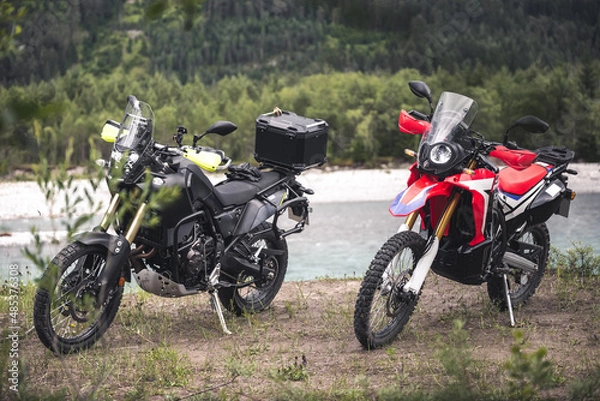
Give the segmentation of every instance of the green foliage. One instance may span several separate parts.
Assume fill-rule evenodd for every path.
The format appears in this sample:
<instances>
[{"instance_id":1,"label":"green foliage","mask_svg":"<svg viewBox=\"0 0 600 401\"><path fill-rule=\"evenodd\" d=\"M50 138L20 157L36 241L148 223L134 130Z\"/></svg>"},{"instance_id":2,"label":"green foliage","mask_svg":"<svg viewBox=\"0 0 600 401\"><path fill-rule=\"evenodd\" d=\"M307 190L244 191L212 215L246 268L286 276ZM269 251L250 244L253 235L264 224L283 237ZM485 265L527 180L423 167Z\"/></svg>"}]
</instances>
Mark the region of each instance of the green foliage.
<instances>
[{"instance_id":1,"label":"green foliage","mask_svg":"<svg viewBox=\"0 0 600 401\"><path fill-rule=\"evenodd\" d=\"M474 360L468 347L468 334L464 327L464 322L457 320L453 322L453 327L452 331L448 337L438 340L438 350L436 355L441 363L448 378L448 383L443 391L451 397L448 399L476 399L478 394L482 394L481 383L477 362Z\"/></svg>"},{"instance_id":2,"label":"green foliage","mask_svg":"<svg viewBox=\"0 0 600 401\"><path fill-rule=\"evenodd\" d=\"M0 63L7 67L0 93L0 139L2 143L0 172L8 172L12 166L36 163L39 151L45 152L50 166L58 164L69 141L73 141L72 164L79 165L88 161L91 148L109 149L95 140L104 119L119 119L127 95L132 94L154 106L157 118L157 141L168 142L179 124L198 134L218 119L230 119L241 128L230 137L206 137L204 145L223 148L236 162L253 160L255 117L275 106L329 121L331 129L328 154L330 162L376 166L379 160L409 161L403 155L404 148L415 148L419 138L399 134L396 123L401 108L426 110L427 105L412 95L405 84L411 79L427 80L436 98L443 89L461 92L479 101L481 111L473 127L490 139L500 140L505 129L517 118L532 113L549 122L551 130L542 136L517 133L512 137L520 146L534 148L553 143L574 149L578 161L600 161L599 48L591 43L598 21L600 2L580 0L575 7L562 0L543 2L530 0L503 7L497 2L440 1L388 3L367 1L266 0L258 3L233 0L153 0L129 2L106 0L79 3L75 8L66 0L49 2L1 0L0 27L22 26L22 32L10 40L30 43L20 52L0 52ZM30 121L36 117L40 122L42 143Z\"/></svg>"},{"instance_id":3,"label":"green foliage","mask_svg":"<svg viewBox=\"0 0 600 401\"><path fill-rule=\"evenodd\" d=\"M577 382L572 383L569 387L569 399L575 401L591 401L600 399L600 366L597 366Z\"/></svg>"},{"instance_id":4,"label":"green foliage","mask_svg":"<svg viewBox=\"0 0 600 401\"><path fill-rule=\"evenodd\" d=\"M186 386L190 377L192 372L190 363L186 356L181 356L173 349L169 347L156 347L149 351L144 359L144 364L141 376L141 379L146 382L150 382L158 388L173 387L181 387Z\"/></svg>"},{"instance_id":5,"label":"green foliage","mask_svg":"<svg viewBox=\"0 0 600 401\"><path fill-rule=\"evenodd\" d=\"M509 360L505 362L504 367L508 377L508 388L511 399L526 400L537 399L539 390L547 388L552 385L554 378L554 372L552 363L547 358L547 350L544 348L539 348L533 352L528 353L523 350L524 338L523 331L517 330L514 335L515 342L511 347L511 356Z\"/></svg>"},{"instance_id":6,"label":"green foliage","mask_svg":"<svg viewBox=\"0 0 600 401\"><path fill-rule=\"evenodd\" d=\"M591 246L585 246L580 243L573 243L572 247L563 252L556 249L552 250L549 267L561 278L568 279L578 279L583 280L597 275L600 271L600 257Z\"/></svg>"},{"instance_id":7,"label":"green foliage","mask_svg":"<svg viewBox=\"0 0 600 401\"><path fill-rule=\"evenodd\" d=\"M73 236L87 226L95 216L102 209L102 203L96 200L95 193L103 177L103 171L95 165L95 172L91 172L87 181L88 186L80 186L69 171L71 157L73 153L73 140L69 140L63 159L56 168L50 168L45 151L40 153L40 163L34 166L38 186L44 195L49 212L49 218L51 222L51 230L54 234L52 238L42 238L36 227L30 228L34 239L32 247L27 246L23 249L23 253L38 269L43 270L50 264L50 259L47 255L47 243L54 244L59 244L61 239L56 236L58 230L57 221L63 227L67 234L66 241L71 242ZM41 127L38 122L34 120L34 128L39 146L43 148L42 142Z\"/></svg>"},{"instance_id":8,"label":"green foliage","mask_svg":"<svg viewBox=\"0 0 600 401\"><path fill-rule=\"evenodd\" d=\"M274 378L283 381L309 381L309 374L306 369L307 363L306 355L302 355L301 360L299 362L297 355L293 363L286 366L280 367L277 371L273 373Z\"/></svg>"},{"instance_id":9,"label":"green foliage","mask_svg":"<svg viewBox=\"0 0 600 401\"><path fill-rule=\"evenodd\" d=\"M17 7L12 1L4 0L0 0L0 57L13 53L19 50L17 40L22 31L22 27L19 22L25 17L26 11L25 7Z\"/></svg>"},{"instance_id":10,"label":"green foliage","mask_svg":"<svg viewBox=\"0 0 600 401\"><path fill-rule=\"evenodd\" d=\"M600 54L594 40L600 7L594 0L578 0L575 5L565 0L513 2L508 8L500 2L465 2L454 0L387 2L325 0L264 0L260 2L240 2L236 0L102 0L74 3L64 0L49 2L3 0L0 17L4 43L21 42L29 45L7 55L10 62L2 82L9 84L46 80L59 76L78 64L103 74L124 63L124 55L137 43L142 42L147 71L174 74L183 82L190 82L200 75L205 83L216 81L227 75L246 74L258 79L285 71L304 75L334 71L393 72L410 66L430 75L441 68L455 73L476 68L497 71L506 65L512 72L535 65L555 65L597 59ZM467 78L476 84L483 74L479 73Z\"/></svg>"}]
</instances>

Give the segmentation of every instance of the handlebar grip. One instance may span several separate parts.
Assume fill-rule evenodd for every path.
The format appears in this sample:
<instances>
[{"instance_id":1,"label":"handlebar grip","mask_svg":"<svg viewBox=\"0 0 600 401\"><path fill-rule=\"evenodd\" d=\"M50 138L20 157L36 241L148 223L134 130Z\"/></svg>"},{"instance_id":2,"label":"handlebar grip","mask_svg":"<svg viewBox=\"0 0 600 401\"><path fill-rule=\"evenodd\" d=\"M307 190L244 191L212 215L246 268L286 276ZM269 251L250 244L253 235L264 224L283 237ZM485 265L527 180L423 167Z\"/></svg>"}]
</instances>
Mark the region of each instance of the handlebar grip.
<instances>
[{"instance_id":1,"label":"handlebar grip","mask_svg":"<svg viewBox=\"0 0 600 401\"><path fill-rule=\"evenodd\" d=\"M411 110L407 113L410 115L415 118L419 120L425 121L429 121L429 117L426 115L422 113L415 110Z\"/></svg>"}]
</instances>

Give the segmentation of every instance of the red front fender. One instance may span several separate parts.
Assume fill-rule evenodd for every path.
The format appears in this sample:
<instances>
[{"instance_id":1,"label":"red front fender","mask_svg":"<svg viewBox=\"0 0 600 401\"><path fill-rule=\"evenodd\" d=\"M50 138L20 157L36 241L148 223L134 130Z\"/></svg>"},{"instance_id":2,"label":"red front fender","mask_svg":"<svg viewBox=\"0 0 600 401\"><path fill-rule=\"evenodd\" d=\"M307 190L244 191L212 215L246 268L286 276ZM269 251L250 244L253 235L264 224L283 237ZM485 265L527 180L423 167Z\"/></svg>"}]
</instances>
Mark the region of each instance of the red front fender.
<instances>
[{"instance_id":1,"label":"red front fender","mask_svg":"<svg viewBox=\"0 0 600 401\"><path fill-rule=\"evenodd\" d=\"M389 209L390 213L395 216L406 216L411 213L422 208L426 203L430 199L437 196L448 197L454 185L445 181L437 181L434 176L422 175L407 188L397 195Z\"/></svg>"}]
</instances>

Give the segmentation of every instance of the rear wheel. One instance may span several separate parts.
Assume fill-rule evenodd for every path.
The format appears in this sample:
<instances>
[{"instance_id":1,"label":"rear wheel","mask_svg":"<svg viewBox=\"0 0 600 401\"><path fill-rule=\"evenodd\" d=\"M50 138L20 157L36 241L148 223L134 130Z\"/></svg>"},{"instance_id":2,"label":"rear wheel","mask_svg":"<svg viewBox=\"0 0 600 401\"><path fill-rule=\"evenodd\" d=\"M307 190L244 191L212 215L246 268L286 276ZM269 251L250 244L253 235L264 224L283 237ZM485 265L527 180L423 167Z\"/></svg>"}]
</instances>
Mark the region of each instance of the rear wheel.
<instances>
[{"instance_id":1,"label":"rear wheel","mask_svg":"<svg viewBox=\"0 0 600 401\"><path fill-rule=\"evenodd\" d=\"M509 246L507 250L515 252L529 260L535 262L538 266L536 272L526 272L520 269L513 268L509 265L510 270L509 279L509 293L513 307L518 307L527 303L531 296L533 296L542 279L545 272L546 268L550 245L550 239L549 232L545 223L544 223L527 228L512 246ZM502 310L507 310L508 306L505 294L503 278L495 275L488 283L487 288L490 299Z\"/></svg>"},{"instance_id":2,"label":"rear wheel","mask_svg":"<svg viewBox=\"0 0 600 401\"><path fill-rule=\"evenodd\" d=\"M221 303L229 310L239 315L243 313L254 313L263 311L270 305L281 288L287 270L288 252L286 239L278 239L271 227L271 223L263 223L251 232L243 243L231 251L235 257L242 258L249 261L260 269L263 273L254 275L246 271L241 273L237 276L236 287L224 287L219 289L218 293ZM224 270L228 270L225 265Z\"/></svg>"},{"instance_id":3,"label":"rear wheel","mask_svg":"<svg viewBox=\"0 0 600 401\"><path fill-rule=\"evenodd\" d=\"M100 290L96 282L101 271L106 268L107 250L100 246L89 246L79 243L73 243L64 248L54 259L44 273L34 301L34 325L39 338L46 347L57 353L67 353L76 352L91 346L101 337L111 324L117 312L122 298L123 288L117 285L110 290L111 294L105 304L101 305L98 300Z\"/></svg>"},{"instance_id":4,"label":"rear wheel","mask_svg":"<svg viewBox=\"0 0 600 401\"><path fill-rule=\"evenodd\" d=\"M408 321L415 308L418 298L411 294L403 293L402 289L409 280L416 265L424 252L426 241L418 234L411 231L397 233L385 243L377 253L370 266L361 285L356 302L354 318L354 330L357 338L364 348L369 349L381 347L388 344L396 338Z\"/></svg>"}]
</instances>

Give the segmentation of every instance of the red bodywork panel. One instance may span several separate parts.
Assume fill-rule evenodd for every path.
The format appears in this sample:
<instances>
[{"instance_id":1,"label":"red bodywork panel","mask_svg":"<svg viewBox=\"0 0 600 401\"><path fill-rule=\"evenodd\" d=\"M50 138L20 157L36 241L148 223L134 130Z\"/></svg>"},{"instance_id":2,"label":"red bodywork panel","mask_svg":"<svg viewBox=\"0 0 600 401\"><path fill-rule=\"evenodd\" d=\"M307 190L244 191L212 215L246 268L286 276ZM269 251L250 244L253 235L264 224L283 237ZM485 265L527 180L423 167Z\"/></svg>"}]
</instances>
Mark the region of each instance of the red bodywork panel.
<instances>
[{"instance_id":1,"label":"red bodywork panel","mask_svg":"<svg viewBox=\"0 0 600 401\"><path fill-rule=\"evenodd\" d=\"M398 126L400 131L404 133L415 135L420 135L428 131L430 127L430 123L427 121L420 120L414 117L409 114L405 110L401 110L398 121Z\"/></svg>"},{"instance_id":2,"label":"red bodywork panel","mask_svg":"<svg viewBox=\"0 0 600 401\"><path fill-rule=\"evenodd\" d=\"M513 150L509 149L504 146L498 145L494 150L490 152L490 156L495 157L503 161L507 165L513 169L522 170L530 166L533 162L537 156L537 154L531 151L524 149Z\"/></svg>"},{"instance_id":3,"label":"red bodywork panel","mask_svg":"<svg viewBox=\"0 0 600 401\"><path fill-rule=\"evenodd\" d=\"M474 174L457 174L446 178L442 181L437 180L436 177L419 173L415 162L409 169L411 173L407 183L409 187L399 194L390 207L389 212L395 216L406 216L416 210L422 209L425 204L429 202L429 209L431 217L431 225L435 227L444 211L454 186L458 186L471 192L475 234L469 245L476 245L485 239L483 229L487 207L486 191L492 188L495 176L493 172L482 168L475 170ZM447 228L444 235L448 234ZM424 217L421 210L421 217Z\"/></svg>"},{"instance_id":4,"label":"red bodywork panel","mask_svg":"<svg viewBox=\"0 0 600 401\"><path fill-rule=\"evenodd\" d=\"M516 195L523 195L534 186L547 174L548 170L542 166L535 163L524 169L519 170L509 167L502 169L499 173L499 188L504 192Z\"/></svg>"}]
</instances>

